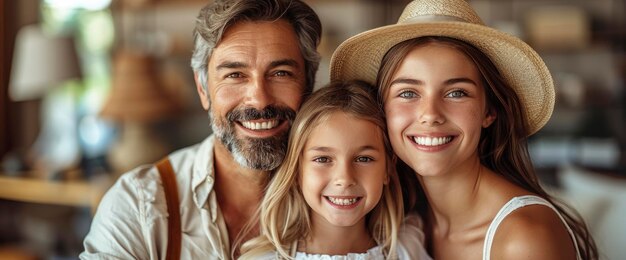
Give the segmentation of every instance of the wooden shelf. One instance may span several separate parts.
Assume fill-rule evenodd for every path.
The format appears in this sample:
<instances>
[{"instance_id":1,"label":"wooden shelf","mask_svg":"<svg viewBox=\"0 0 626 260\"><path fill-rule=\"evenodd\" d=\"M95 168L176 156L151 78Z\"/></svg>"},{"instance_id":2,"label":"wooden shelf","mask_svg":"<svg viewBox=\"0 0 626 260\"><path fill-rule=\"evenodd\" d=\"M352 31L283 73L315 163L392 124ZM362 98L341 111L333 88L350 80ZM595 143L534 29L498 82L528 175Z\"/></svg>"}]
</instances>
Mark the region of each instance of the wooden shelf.
<instances>
[{"instance_id":1,"label":"wooden shelf","mask_svg":"<svg viewBox=\"0 0 626 260\"><path fill-rule=\"evenodd\" d=\"M95 213L100 200L110 185L110 180L106 179L88 182L84 181L52 181L40 179L0 176L0 198L2 199L34 203L82 207L89 207L92 213Z\"/></svg>"}]
</instances>

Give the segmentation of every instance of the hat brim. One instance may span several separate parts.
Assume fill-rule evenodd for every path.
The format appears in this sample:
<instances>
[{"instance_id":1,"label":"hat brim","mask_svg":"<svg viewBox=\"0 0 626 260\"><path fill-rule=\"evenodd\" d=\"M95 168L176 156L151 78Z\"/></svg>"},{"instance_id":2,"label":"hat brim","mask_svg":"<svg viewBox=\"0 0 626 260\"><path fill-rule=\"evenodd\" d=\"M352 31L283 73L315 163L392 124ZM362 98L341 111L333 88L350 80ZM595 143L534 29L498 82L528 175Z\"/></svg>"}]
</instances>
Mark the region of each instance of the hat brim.
<instances>
[{"instance_id":1,"label":"hat brim","mask_svg":"<svg viewBox=\"0 0 626 260\"><path fill-rule=\"evenodd\" d=\"M357 79L366 81L372 84L376 84L376 77L383 57L390 48L403 41L424 36L443 36L458 39L473 45L486 54L491 60L505 79L516 92L525 110L529 128L529 135L536 132L547 123L553 111L555 99L554 86L552 78L546 65L537 53L529 46L518 38L486 26L461 22L419 22L421 23L397 24L377 28L356 35L343 42L335 51L331 59L330 76L332 80L352 80Z\"/></svg>"}]
</instances>

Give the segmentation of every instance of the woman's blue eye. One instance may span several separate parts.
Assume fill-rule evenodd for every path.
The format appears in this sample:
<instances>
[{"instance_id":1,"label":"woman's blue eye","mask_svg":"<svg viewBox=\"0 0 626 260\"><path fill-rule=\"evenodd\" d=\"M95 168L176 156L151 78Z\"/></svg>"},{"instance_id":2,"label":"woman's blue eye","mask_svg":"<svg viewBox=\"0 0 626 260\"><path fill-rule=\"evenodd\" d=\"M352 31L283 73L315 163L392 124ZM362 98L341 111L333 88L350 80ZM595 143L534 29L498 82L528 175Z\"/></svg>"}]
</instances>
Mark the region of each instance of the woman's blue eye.
<instances>
[{"instance_id":1,"label":"woman's blue eye","mask_svg":"<svg viewBox=\"0 0 626 260\"><path fill-rule=\"evenodd\" d=\"M359 156L361 157L357 157L356 160L358 162L369 162L373 161L373 158L364 156Z\"/></svg>"},{"instance_id":2,"label":"woman's blue eye","mask_svg":"<svg viewBox=\"0 0 626 260\"><path fill-rule=\"evenodd\" d=\"M461 90L456 90L449 92L447 95L447 97L455 98L459 98L462 97L467 96L467 93L465 91Z\"/></svg>"},{"instance_id":3,"label":"woman's blue eye","mask_svg":"<svg viewBox=\"0 0 626 260\"><path fill-rule=\"evenodd\" d=\"M413 98L417 96L418 95L414 92L410 91L404 91L399 94L399 97L404 98Z\"/></svg>"}]
</instances>

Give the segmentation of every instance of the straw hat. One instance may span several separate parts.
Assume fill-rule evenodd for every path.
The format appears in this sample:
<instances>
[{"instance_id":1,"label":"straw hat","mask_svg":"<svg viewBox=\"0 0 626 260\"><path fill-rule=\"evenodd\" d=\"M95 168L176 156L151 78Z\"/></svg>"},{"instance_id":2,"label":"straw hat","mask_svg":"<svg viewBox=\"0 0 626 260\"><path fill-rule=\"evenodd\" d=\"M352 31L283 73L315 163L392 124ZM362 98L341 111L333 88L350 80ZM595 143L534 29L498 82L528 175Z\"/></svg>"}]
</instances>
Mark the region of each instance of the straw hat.
<instances>
[{"instance_id":1,"label":"straw hat","mask_svg":"<svg viewBox=\"0 0 626 260\"><path fill-rule=\"evenodd\" d=\"M395 45L406 40L423 36L443 36L459 39L471 44L478 48L488 56L496 66L505 79L515 90L526 112L527 120L529 124L529 135L534 133L544 126L551 116L554 107L555 97L553 81L545 64L537 53L529 46L518 38L486 26L468 3L464 0L415 0L408 4L396 24L373 29L359 34L348 39L337 48L332 56L330 72L331 80L344 80L361 79L375 85L378 70L382 59L386 52Z\"/></svg>"}]
</instances>

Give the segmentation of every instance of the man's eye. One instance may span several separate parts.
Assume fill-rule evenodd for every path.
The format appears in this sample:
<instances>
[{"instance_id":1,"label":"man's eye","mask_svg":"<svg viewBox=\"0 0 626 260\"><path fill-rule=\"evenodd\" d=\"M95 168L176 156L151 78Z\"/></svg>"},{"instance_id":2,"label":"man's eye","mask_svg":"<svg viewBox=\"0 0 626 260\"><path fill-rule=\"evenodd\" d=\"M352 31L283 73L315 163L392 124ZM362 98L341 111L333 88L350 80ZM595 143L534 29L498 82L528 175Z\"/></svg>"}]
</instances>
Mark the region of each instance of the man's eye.
<instances>
[{"instance_id":1,"label":"man's eye","mask_svg":"<svg viewBox=\"0 0 626 260\"><path fill-rule=\"evenodd\" d=\"M356 162L369 162L374 161L374 159L370 157L365 156L361 156L356 158Z\"/></svg>"},{"instance_id":2,"label":"man's eye","mask_svg":"<svg viewBox=\"0 0 626 260\"><path fill-rule=\"evenodd\" d=\"M326 163L330 162L330 158L326 157L317 157L312 160L315 162L322 163Z\"/></svg>"},{"instance_id":3,"label":"man's eye","mask_svg":"<svg viewBox=\"0 0 626 260\"><path fill-rule=\"evenodd\" d=\"M291 76L291 73L287 71L276 71L278 72L274 73L275 76L282 77Z\"/></svg>"},{"instance_id":4,"label":"man's eye","mask_svg":"<svg viewBox=\"0 0 626 260\"><path fill-rule=\"evenodd\" d=\"M241 78L242 76L242 74L238 72L233 73L229 74L225 77L228 78Z\"/></svg>"},{"instance_id":5,"label":"man's eye","mask_svg":"<svg viewBox=\"0 0 626 260\"><path fill-rule=\"evenodd\" d=\"M402 91L399 95L399 97L408 99L409 98L413 98L417 97L417 94L415 92L411 91Z\"/></svg>"}]
</instances>

